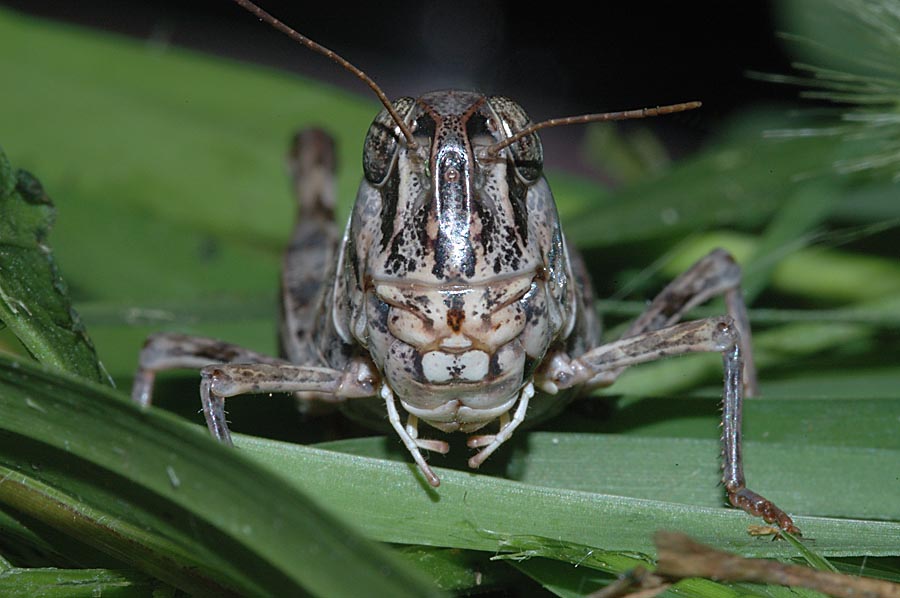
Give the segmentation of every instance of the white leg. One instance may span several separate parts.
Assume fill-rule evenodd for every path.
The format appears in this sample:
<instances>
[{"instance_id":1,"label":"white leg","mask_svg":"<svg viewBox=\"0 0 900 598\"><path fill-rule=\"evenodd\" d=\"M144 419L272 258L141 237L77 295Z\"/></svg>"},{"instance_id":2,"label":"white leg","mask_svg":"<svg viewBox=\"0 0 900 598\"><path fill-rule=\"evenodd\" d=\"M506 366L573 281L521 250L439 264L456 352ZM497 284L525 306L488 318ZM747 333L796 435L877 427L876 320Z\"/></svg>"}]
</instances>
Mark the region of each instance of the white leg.
<instances>
[{"instance_id":1,"label":"white leg","mask_svg":"<svg viewBox=\"0 0 900 598\"><path fill-rule=\"evenodd\" d=\"M392 390L387 384L382 384L381 395L385 402L389 421L430 485L437 488L440 484L440 480L426 462L422 454L416 438L417 434L417 419L409 421L412 428L413 435L408 430L401 422Z\"/></svg>"},{"instance_id":2,"label":"white leg","mask_svg":"<svg viewBox=\"0 0 900 598\"><path fill-rule=\"evenodd\" d=\"M517 407L511 420L504 421L501 417L501 427L497 434L492 437L488 436L475 436L470 438L467 444L471 447L483 446L484 442L489 440L482 450L468 460L469 468L477 468L498 448L510 438L518 426L524 421L530 399L534 396L534 386L530 381L521 391Z\"/></svg>"}]
</instances>

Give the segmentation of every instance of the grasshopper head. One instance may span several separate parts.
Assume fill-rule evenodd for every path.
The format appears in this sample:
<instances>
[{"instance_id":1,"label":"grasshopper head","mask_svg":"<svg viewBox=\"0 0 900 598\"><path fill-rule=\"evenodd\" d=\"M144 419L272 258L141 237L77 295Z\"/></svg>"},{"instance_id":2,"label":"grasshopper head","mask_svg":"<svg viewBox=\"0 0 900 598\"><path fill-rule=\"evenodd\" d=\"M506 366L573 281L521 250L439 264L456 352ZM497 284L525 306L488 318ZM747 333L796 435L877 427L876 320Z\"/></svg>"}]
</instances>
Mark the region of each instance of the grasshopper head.
<instances>
[{"instance_id":1,"label":"grasshopper head","mask_svg":"<svg viewBox=\"0 0 900 598\"><path fill-rule=\"evenodd\" d=\"M414 143L409 143L385 109L374 119L366 138L363 161L365 175L347 236L344 275L348 291L347 334L367 348L405 409L442 430L472 431L507 413L551 344L570 330L574 316L567 259L554 201L542 173L542 148L537 134L526 135L494 155L487 150L530 124L526 113L512 100L464 91L441 91L393 102L413 135Z\"/></svg>"}]
</instances>

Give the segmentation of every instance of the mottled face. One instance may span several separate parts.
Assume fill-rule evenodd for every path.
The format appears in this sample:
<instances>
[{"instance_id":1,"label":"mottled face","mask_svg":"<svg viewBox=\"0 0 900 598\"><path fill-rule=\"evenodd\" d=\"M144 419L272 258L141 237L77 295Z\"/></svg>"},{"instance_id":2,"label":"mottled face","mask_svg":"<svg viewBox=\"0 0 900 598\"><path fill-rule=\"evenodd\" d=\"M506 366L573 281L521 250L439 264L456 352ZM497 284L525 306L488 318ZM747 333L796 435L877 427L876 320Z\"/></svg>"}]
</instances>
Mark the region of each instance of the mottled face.
<instances>
[{"instance_id":1,"label":"mottled face","mask_svg":"<svg viewBox=\"0 0 900 598\"><path fill-rule=\"evenodd\" d=\"M397 103L407 111L407 118L420 148L415 152L399 146L393 123L379 116L373 124L366 141L364 164L368 183L382 187L381 253L383 274L394 277L411 277L431 281L456 281L463 283L485 279L509 270L520 270L528 241L528 210L525 204L527 188L541 173L541 144L535 135L513 147L513 155L521 154L520 167L507 168L507 156L489 159L484 154L487 147L506 136L508 130L519 130L528 118L512 101L501 98L489 99L478 94L463 92L434 92L414 101L405 98ZM498 104L504 116L499 116L492 103Z\"/></svg>"},{"instance_id":2,"label":"mottled face","mask_svg":"<svg viewBox=\"0 0 900 598\"><path fill-rule=\"evenodd\" d=\"M550 344L569 329L574 316L568 283L570 276L553 197L541 174L542 156L539 138L533 134L492 156L486 149L527 126L529 117L512 100L459 91L442 91L396 101L394 105L410 126L419 147L411 149L385 110L372 123L365 144L363 181L348 233L343 265L349 300L345 313L336 313L338 328L366 347L406 410L444 431L473 431L508 411Z\"/></svg>"}]
</instances>

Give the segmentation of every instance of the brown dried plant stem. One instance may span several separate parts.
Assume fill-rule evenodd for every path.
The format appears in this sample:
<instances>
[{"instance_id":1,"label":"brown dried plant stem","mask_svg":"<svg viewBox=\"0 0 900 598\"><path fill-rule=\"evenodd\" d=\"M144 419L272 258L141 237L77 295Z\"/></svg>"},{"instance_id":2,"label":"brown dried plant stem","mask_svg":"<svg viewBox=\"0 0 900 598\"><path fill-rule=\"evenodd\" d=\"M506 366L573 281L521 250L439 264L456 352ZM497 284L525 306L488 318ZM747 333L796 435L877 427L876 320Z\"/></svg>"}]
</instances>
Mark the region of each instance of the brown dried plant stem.
<instances>
[{"instance_id":1,"label":"brown dried plant stem","mask_svg":"<svg viewBox=\"0 0 900 598\"><path fill-rule=\"evenodd\" d=\"M591 598L649 598L662 592L678 580L688 578L704 578L727 582L744 582L799 587L815 590L836 598L900 598L900 585L886 581L818 570L761 559L751 559L715 549L697 542L684 534L676 532L658 532L655 537L658 554L658 563L655 573L636 569L601 591L591 595Z\"/></svg>"}]
</instances>

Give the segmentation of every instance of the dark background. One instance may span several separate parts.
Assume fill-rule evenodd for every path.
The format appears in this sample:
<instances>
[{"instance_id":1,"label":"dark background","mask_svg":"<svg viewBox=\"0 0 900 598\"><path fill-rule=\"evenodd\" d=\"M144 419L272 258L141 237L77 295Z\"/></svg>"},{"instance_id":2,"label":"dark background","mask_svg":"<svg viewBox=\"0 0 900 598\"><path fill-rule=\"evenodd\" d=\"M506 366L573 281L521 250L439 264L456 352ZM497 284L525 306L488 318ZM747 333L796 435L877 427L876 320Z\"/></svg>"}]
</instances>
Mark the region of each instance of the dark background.
<instances>
[{"instance_id":1,"label":"dark background","mask_svg":"<svg viewBox=\"0 0 900 598\"><path fill-rule=\"evenodd\" d=\"M748 79L747 70L786 73L791 69L781 41L777 38L773 4L768 2L620 3L573 4L548 2L541 10L523 8L524 3L460 0L452 2L396 2L353 4L260 0L265 9L308 36L339 53L375 78L391 98L456 86L509 96L523 104L535 120L581 113L633 108L698 99L705 103L701 111L658 119L651 125L661 132L674 154L690 151L712 134L730 114L749 104L795 99L797 90ZM159 44L173 44L313 76L361 94L369 93L363 84L326 59L312 54L228 0L154 1L100 1L4 0L0 3L25 12L117 32ZM549 161L579 172L578 158L567 149L580 132L543 132Z\"/></svg>"}]
</instances>

